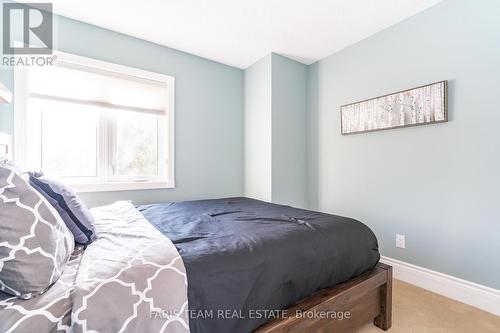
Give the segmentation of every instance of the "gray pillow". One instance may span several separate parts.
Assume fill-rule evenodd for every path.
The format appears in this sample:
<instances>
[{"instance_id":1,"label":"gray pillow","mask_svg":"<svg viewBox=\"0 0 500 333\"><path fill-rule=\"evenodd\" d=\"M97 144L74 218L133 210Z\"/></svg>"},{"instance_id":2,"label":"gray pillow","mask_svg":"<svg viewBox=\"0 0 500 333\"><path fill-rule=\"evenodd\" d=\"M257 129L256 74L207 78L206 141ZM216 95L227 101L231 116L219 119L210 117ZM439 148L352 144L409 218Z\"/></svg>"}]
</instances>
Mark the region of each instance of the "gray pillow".
<instances>
[{"instance_id":1,"label":"gray pillow","mask_svg":"<svg viewBox=\"0 0 500 333\"><path fill-rule=\"evenodd\" d=\"M30 172L29 177L30 185L42 194L57 211L67 226L73 234L76 242L84 245L88 245L97 238L94 221L93 217L85 204L72 189L56 180L46 177L42 173Z\"/></svg>"},{"instance_id":2,"label":"gray pillow","mask_svg":"<svg viewBox=\"0 0 500 333\"><path fill-rule=\"evenodd\" d=\"M23 299L28 299L42 293L60 277L74 248L74 238L56 211L41 194L34 189L21 177L12 170L0 166L0 290Z\"/></svg>"}]
</instances>

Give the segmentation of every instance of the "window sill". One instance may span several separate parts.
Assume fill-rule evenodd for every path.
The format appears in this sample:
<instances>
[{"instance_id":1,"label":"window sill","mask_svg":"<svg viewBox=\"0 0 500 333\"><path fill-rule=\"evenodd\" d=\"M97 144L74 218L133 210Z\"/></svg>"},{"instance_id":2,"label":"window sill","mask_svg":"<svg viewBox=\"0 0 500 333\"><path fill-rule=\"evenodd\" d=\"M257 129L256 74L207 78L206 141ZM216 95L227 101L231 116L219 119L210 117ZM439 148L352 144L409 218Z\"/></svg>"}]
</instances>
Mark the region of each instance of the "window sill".
<instances>
[{"instance_id":1,"label":"window sill","mask_svg":"<svg viewBox=\"0 0 500 333\"><path fill-rule=\"evenodd\" d=\"M172 181L146 181L144 182L114 182L102 183L70 184L69 185L73 190L79 193L98 192L127 191L136 190L164 189L170 189L175 188L175 183Z\"/></svg>"}]
</instances>

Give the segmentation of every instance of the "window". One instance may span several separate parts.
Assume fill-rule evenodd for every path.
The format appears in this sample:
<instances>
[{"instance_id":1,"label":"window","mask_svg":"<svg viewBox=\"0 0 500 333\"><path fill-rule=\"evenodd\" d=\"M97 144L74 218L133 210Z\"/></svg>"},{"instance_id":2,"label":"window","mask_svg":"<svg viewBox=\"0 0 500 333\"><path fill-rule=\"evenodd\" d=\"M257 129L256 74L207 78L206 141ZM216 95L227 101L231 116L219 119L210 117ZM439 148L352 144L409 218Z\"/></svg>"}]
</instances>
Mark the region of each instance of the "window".
<instances>
[{"instance_id":1,"label":"window","mask_svg":"<svg viewBox=\"0 0 500 333\"><path fill-rule=\"evenodd\" d=\"M165 188L174 187L173 168L173 111L174 81L172 77L66 54L58 54L57 65L15 70L15 87L17 94L14 156L17 163L28 170L42 170L47 174L58 176L75 187L79 191L121 190L132 189Z\"/></svg>"}]
</instances>

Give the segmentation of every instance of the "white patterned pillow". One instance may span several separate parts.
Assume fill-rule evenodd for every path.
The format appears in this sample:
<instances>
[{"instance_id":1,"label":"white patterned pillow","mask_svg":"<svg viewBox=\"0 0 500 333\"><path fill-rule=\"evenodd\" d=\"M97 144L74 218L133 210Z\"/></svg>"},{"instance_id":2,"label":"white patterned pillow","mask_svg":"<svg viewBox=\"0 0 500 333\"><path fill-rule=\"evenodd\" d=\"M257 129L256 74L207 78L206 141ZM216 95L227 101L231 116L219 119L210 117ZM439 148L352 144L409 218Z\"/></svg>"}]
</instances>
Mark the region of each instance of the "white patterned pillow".
<instances>
[{"instance_id":1,"label":"white patterned pillow","mask_svg":"<svg viewBox=\"0 0 500 333\"><path fill-rule=\"evenodd\" d=\"M0 290L23 299L28 299L42 293L58 279L66 265L74 248L74 238L54 208L48 203L44 197L35 190L22 178L10 169L0 166Z\"/></svg>"}]
</instances>

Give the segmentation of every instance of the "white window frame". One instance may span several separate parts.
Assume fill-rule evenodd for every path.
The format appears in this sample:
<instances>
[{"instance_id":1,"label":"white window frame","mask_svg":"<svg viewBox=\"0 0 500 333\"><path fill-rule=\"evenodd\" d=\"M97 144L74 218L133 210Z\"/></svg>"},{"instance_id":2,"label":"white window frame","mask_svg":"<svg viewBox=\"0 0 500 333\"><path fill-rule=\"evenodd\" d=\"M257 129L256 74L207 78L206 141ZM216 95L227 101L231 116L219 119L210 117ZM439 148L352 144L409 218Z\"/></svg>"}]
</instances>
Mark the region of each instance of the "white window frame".
<instances>
[{"instance_id":1,"label":"white window frame","mask_svg":"<svg viewBox=\"0 0 500 333\"><path fill-rule=\"evenodd\" d=\"M57 51L53 51L57 60L116 73L159 82L166 84L167 102L165 113L166 122L162 136L159 130L158 145L164 144L167 149L164 164L166 179L159 180L137 181L124 180L108 177L106 182L101 181L85 183L68 183L76 192L95 192L175 188L175 146L174 142L175 136L175 78L170 76L84 57ZM14 162L24 170L27 166L27 154L28 150L27 143L27 108L29 96L29 69L17 65L14 69L14 127L13 154ZM108 148L105 143L100 142L99 150L103 151L104 161L100 160L100 170L108 171L109 164L107 160L109 157ZM107 128L100 128L100 131L107 131ZM159 128L163 127L159 122Z\"/></svg>"}]
</instances>

